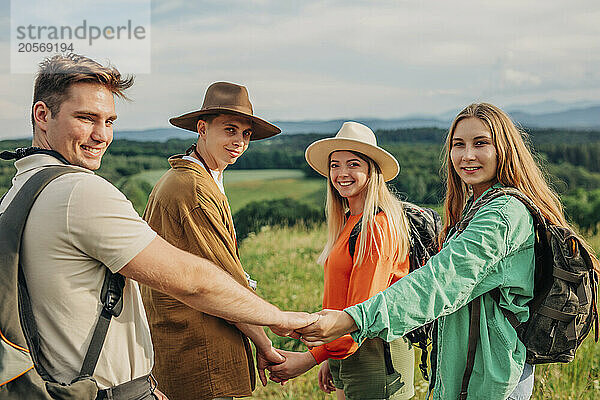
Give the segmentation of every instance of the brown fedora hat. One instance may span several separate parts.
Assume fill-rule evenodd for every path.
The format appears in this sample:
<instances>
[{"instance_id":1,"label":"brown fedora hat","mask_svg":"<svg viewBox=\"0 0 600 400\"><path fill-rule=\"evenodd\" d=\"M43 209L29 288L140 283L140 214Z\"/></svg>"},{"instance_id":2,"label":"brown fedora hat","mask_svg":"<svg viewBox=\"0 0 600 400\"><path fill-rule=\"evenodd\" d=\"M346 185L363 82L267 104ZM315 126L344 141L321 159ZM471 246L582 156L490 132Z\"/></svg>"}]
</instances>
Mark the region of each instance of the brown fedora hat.
<instances>
[{"instance_id":1,"label":"brown fedora hat","mask_svg":"<svg viewBox=\"0 0 600 400\"><path fill-rule=\"evenodd\" d=\"M190 131L197 132L197 124L199 117L204 115L229 114L244 116L250 118L253 124L253 132L251 136L251 140L258 140L270 137L281 133L281 129L274 125L260 118L253 115L253 108L248 95L246 87L232 83L226 82L215 82L209 86L205 94L203 104L200 110L190 112L177 117L173 117L168 121L174 126L185 129Z\"/></svg>"}]
</instances>

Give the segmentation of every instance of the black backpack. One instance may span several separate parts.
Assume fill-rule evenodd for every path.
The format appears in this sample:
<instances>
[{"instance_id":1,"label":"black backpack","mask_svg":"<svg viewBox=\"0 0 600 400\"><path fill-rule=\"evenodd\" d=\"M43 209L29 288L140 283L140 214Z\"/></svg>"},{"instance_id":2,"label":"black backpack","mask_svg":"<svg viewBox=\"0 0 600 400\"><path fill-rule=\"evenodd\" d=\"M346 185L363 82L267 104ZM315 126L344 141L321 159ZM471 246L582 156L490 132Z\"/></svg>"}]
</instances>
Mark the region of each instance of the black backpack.
<instances>
[{"instance_id":1,"label":"black backpack","mask_svg":"<svg viewBox=\"0 0 600 400\"><path fill-rule=\"evenodd\" d=\"M533 217L536 236L535 253L534 297L529 303L530 315L528 320L521 324L509 310L501 309L527 349L526 362L532 364L553 363L557 362L566 363L574 359L576 350L595 325L595 340L598 341L598 315L596 301L598 278L593 265L592 257L577 235L570 229L554 225L545 219L535 204L526 196L517 189L504 187L490 190L478 200L457 225L455 234L461 234L480 208L500 196L509 195L515 197L525 205ZM470 305L470 328L467 363L460 398L466 399L468 383L473 368L475 348L478 339L481 296L472 301ZM497 302L500 296L499 288L489 292Z\"/></svg>"},{"instance_id":2,"label":"black backpack","mask_svg":"<svg viewBox=\"0 0 600 400\"><path fill-rule=\"evenodd\" d=\"M118 316L122 309L122 292L124 284L124 277L118 274L112 274L107 267L101 294L103 308L93 333L91 342L81 368L80 376L69 384L60 383L53 379L39 362L40 347L39 334L33 314L25 279L19 259L22 234L31 208L40 193L48 183L59 176L69 173L82 171L66 166L58 166L45 168L31 177L19 191L0 217L0 373L0 399L95 399L97 390L96 382L91 378L96 366L112 316Z\"/></svg>"},{"instance_id":3,"label":"black backpack","mask_svg":"<svg viewBox=\"0 0 600 400\"><path fill-rule=\"evenodd\" d=\"M409 240L410 244L409 261L409 273L421 267L435 254L439 251L437 239L441 231L442 223L439 214L434 210L427 208L423 208L408 202L402 202L403 209L409 223L410 231ZM413 344L421 350L421 362L419 366L424 379L429 380L427 369L428 348L435 330L435 320L410 332L404 336ZM362 217L352 229L349 240L349 251L352 258L355 252L356 242L360 233ZM394 372L390 351L389 343L384 342L384 356L388 375ZM433 356L435 353L435 348L432 352L432 368L435 361Z\"/></svg>"}]
</instances>

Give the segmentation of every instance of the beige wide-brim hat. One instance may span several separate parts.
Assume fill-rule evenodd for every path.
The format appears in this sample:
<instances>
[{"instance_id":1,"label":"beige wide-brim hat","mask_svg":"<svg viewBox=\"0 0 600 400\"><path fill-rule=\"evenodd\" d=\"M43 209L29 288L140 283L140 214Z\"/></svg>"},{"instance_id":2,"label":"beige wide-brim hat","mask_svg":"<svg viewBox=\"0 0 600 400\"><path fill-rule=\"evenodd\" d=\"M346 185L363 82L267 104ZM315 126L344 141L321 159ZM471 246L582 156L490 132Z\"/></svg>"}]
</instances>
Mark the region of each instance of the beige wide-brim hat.
<instances>
[{"instance_id":1,"label":"beige wide-brim hat","mask_svg":"<svg viewBox=\"0 0 600 400\"><path fill-rule=\"evenodd\" d=\"M395 157L385 150L377 146L376 137L372 130L366 126L356 122L345 122L335 137L318 140L309 145L305 153L305 157L308 163L312 168L323 176L328 177L329 173L329 157L332 152L337 151L353 151L358 152L367 156L377 163L381 170L385 181L387 182L397 176L400 170L399 164Z\"/></svg>"},{"instance_id":2,"label":"beige wide-brim hat","mask_svg":"<svg viewBox=\"0 0 600 400\"><path fill-rule=\"evenodd\" d=\"M265 120L253 115L253 108L249 98L247 89L243 86L227 82L215 82L209 86L204 97L202 108L200 110L189 112L180 116L171 118L169 121L174 126L197 133L197 123L201 116L205 115L226 114L238 115L250 118L253 125L253 131L250 140L258 140L267 138L281 133L281 129Z\"/></svg>"}]
</instances>

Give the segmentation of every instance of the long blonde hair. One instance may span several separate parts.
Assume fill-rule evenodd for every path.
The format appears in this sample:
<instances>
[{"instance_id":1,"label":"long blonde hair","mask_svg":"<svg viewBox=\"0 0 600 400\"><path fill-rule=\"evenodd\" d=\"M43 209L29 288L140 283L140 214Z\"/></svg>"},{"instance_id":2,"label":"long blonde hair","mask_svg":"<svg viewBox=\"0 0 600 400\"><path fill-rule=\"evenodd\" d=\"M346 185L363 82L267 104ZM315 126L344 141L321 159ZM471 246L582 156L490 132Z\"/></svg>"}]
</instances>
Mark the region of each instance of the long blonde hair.
<instances>
[{"instance_id":1,"label":"long blonde hair","mask_svg":"<svg viewBox=\"0 0 600 400\"><path fill-rule=\"evenodd\" d=\"M403 210L402 204L399 200L388 188L378 165L371 159L362 153L350 151L355 155L368 163L369 171L360 232L360 238L354 264L356 266L360 265L364 260L368 251L371 252L371 246L375 245L375 249L379 254L380 250L374 240L376 228L381 236L380 227L374 223L376 213L379 208L385 213L392 236L389 240L398 252L400 261L404 259L408 253L410 247L408 222ZM328 176L326 212L328 232L328 240L317 262L324 265L347 220L348 203L347 199L341 196L333 186L330 176Z\"/></svg>"},{"instance_id":2,"label":"long blonde hair","mask_svg":"<svg viewBox=\"0 0 600 400\"><path fill-rule=\"evenodd\" d=\"M505 186L516 188L529 197L537 206L545 218L555 225L573 229L566 220L562 204L557 196L548 184L524 140L526 134L517 128L508 115L496 106L488 103L475 103L468 106L459 113L451 124L446 140L443 159L447 178L447 188L444 206L445 216L445 221L440 238L440 244L444 241L448 232L459 220L469 195L468 187L461 179L453 167L450 157L453 136L457 125L461 120L469 118L476 118L489 128L497 154L497 168L496 175L498 182ZM596 269L598 269L597 259L593 258ZM582 240L588 249L591 247Z\"/></svg>"}]
</instances>

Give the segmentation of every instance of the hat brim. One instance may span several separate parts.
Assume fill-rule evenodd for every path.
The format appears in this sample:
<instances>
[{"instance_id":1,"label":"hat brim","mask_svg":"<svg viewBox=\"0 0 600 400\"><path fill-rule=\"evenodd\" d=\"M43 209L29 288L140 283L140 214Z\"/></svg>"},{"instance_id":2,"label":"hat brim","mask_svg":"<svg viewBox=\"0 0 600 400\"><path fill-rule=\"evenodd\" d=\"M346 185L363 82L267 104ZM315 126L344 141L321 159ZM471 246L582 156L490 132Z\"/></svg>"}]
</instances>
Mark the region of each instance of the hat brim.
<instances>
[{"instance_id":1,"label":"hat brim","mask_svg":"<svg viewBox=\"0 0 600 400\"><path fill-rule=\"evenodd\" d=\"M326 138L315 142L308 146L305 152L305 157L309 165L316 171L327 178L329 174L329 157L332 152L337 151L355 151L367 156L377 163L381 170L385 181L391 180L397 176L400 171L400 166L395 157L385 150L362 141L345 138Z\"/></svg>"},{"instance_id":2,"label":"hat brim","mask_svg":"<svg viewBox=\"0 0 600 400\"><path fill-rule=\"evenodd\" d=\"M281 133L281 129L274 125L258 117L233 109L218 107L220 108L211 108L190 112L177 117L170 118L169 121L173 126L191 131L197 133L197 123L200 117L204 115L227 114L237 115L249 118L252 122L253 126L253 131L250 140L259 140L271 137L280 133Z\"/></svg>"}]
</instances>

